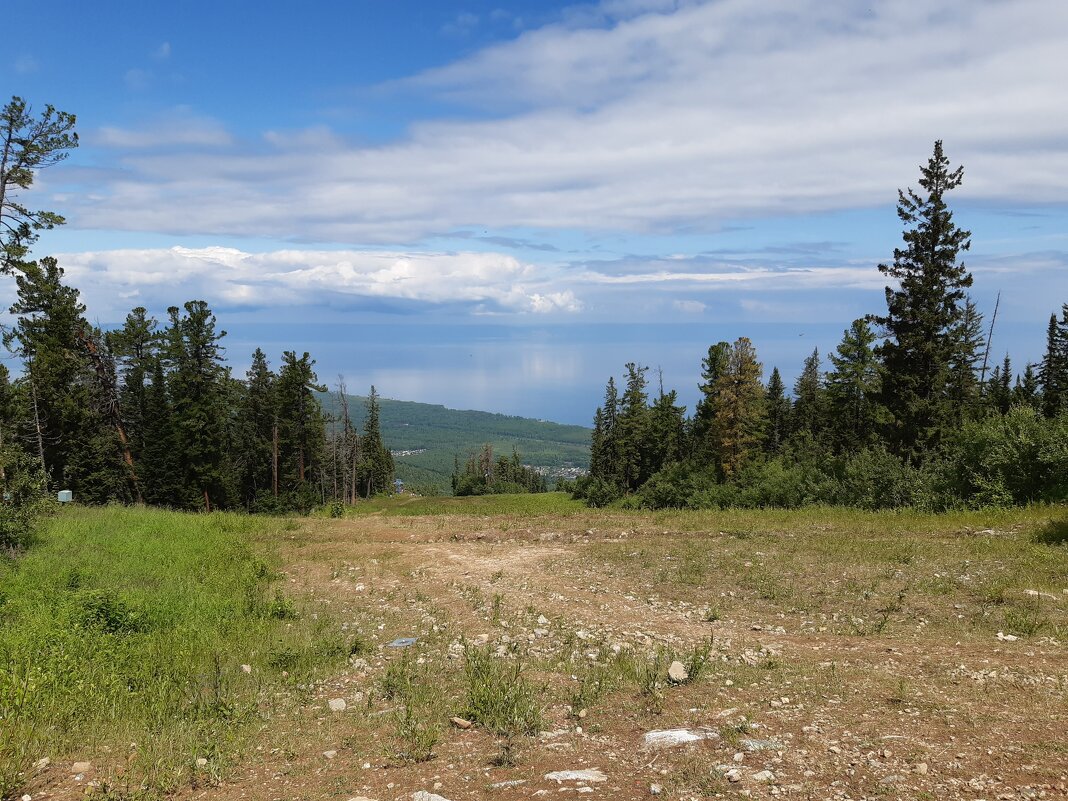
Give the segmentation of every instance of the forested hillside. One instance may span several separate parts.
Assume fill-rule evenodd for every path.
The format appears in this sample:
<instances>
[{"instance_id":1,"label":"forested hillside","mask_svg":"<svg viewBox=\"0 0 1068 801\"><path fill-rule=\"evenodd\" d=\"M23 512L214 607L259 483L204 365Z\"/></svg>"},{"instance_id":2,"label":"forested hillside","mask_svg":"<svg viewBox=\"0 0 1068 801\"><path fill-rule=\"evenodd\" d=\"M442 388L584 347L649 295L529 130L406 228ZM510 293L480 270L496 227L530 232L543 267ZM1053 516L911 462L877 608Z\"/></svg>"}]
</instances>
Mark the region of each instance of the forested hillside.
<instances>
[{"instance_id":1,"label":"forested hillside","mask_svg":"<svg viewBox=\"0 0 1068 801\"><path fill-rule=\"evenodd\" d=\"M447 491L458 458L461 464L488 442L498 455L509 455L517 449L524 464L544 469L549 476L568 475L587 470L589 463L590 428L478 411L449 409L439 405L379 398L381 433L386 446L393 452L397 475L410 486L433 485ZM318 394L325 416L330 420L340 419L342 414L340 399L336 391ZM364 397L348 395L349 407L358 413L367 404Z\"/></svg>"}]
</instances>

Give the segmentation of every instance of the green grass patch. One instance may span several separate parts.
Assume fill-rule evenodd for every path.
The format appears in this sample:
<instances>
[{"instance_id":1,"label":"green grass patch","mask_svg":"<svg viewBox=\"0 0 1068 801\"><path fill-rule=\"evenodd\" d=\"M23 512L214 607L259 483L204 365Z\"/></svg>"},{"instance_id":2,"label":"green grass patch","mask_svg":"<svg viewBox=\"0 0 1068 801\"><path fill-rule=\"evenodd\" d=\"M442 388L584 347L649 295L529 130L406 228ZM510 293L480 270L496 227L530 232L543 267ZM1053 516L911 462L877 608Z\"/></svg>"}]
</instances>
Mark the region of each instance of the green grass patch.
<instances>
[{"instance_id":1,"label":"green grass patch","mask_svg":"<svg viewBox=\"0 0 1068 801\"><path fill-rule=\"evenodd\" d=\"M124 766L124 781L153 795L217 773L239 748L250 727L279 700L281 688L309 680L327 665L342 664L350 651L337 628L322 617L301 616L298 603L284 594L270 563L259 554L269 552L265 543L285 529L284 520L224 514L194 515L153 510L109 509L70 509L43 525L37 544L17 560L0 560L0 797L12 796L27 779L27 767L39 758L92 760L103 768ZM209 761L198 769L198 757Z\"/></svg>"}]
</instances>

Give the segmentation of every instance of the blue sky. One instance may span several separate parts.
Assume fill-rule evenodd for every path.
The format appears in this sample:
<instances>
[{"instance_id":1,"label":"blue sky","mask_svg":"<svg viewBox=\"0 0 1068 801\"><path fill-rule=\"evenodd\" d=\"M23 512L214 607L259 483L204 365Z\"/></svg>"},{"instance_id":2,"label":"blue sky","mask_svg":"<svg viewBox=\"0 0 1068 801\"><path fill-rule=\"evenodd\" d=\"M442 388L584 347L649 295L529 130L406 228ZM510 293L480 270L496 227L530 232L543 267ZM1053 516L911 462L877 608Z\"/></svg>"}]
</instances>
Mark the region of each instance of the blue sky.
<instances>
[{"instance_id":1,"label":"blue sky","mask_svg":"<svg viewBox=\"0 0 1068 801\"><path fill-rule=\"evenodd\" d=\"M166 306L203 297L216 309L235 369L242 371L253 348L311 350L327 383L342 373L353 390L374 383L387 396L588 424L607 378L632 359L649 365L692 406L701 357L711 342L748 335L766 364L790 379L813 347L831 351L852 319L883 308L883 282L875 268L901 240L894 205L897 189L914 184L936 138L965 170L965 184L949 198L959 223L973 231L974 297L988 316L1002 292L993 352L1022 364L1042 353L1045 320L1068 296L1068 5L1058 0L893 2L614 0L590 3L391 2L247 3L54 3L47 19L0 58L7 93L77 113L83 144L70 160L41 174L30 204L65 213L69 225L42 238L36 252L58 254L98 322L112 325L138 304L162 317Z\"/></svg>"}]
</instances>

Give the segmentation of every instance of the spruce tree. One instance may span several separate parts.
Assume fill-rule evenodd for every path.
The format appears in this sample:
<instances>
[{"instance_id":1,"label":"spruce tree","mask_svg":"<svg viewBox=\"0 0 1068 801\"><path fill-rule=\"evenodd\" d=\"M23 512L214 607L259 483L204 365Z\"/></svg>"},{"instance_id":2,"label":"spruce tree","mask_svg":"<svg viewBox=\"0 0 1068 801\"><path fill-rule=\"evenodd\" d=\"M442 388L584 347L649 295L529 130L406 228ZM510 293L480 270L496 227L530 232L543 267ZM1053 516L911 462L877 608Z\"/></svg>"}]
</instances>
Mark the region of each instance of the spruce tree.
<instances>
[{"instance_id":1,"label":"spruce tree","mask_svg":"<svg viewBox=\"0 0 1068 801\"><path fill-rule=\"evenodd\" d=\"M677 391L665 392L661 378L659 394L649 410L648 448L650 452L647 469L650 476L668 465L684 459L685 407L677 405Z\"/></svg>"},{"instance_id":2,"label":"spruce tree","mask_svg":"<svg viewBox=\"0 0 1068 801\"><path fill-rule=\"evenodd\" d=\"M829 356L833 369L826 375L826 383L829 413L829 422L834 447L838 452L855 450L871 444L874 439L877 420L877 400L880 384L879 365L873 349L876 336L866 319L862 318L854 321L844 333L835 353Z\"/></svg>"},{"instance_id":3,"label":"spruce tree","mask_svg":"<svg viewBox=\"0 0 1068 801\"><path fill-rule=\"evenodd\" d=\"M795 382L791 422L792 433L806 435L814 441L822 440L827 424L826 394L823 384L823 378L820 368L820 359L818 349L814 349L810 356L805 359L802 370Z\"/></svg>"},{"instance_id":4,"label":"spruce tree","mask_svg":"<svg viewBox=\"0 0 1068 801\"><path fill-rule=\"evenodd\" d=\"M627 382L621 401L617 424L618 432L618 453L620 477L625 491L635 491L649 477L649 413L645 374L648 368L629 362L625 367L627 374Z\"/></svg>"},{"instance_id":5,"label":"spruce tree","mask_svg":"<svg viewBox=\"0 0 1068 801\"><path fill-rule=\"evenodd\" d=\"M278 441L279 481L285 492L291 495L290 503L300 510L312 507L317 492L314 482L318 482L321 457L325 441L325 432L320 406L312 392L326 392L326 387L317 385L317 377L313 369L315 362L306 351L299 359L293 351L287 351L283 355L275 389L278 426Z\"/></svg>"},{"instance_id":6,"label":"spruce tree","mask_svg":"<svg viewBox=\"0 0 1068 801\"><path fill-rule=\"evenodd\" d=\"M139 468L144 488L145 501L150 505L173 507L185 506L183 499L183 470L180 460L180 447L162 359L157 355L151 359L150 379L145 392L145 408L143 432L143 446L139 463Z\"/></svg>"},{"instance_id":7,"label":"spruce tree","mask_svg":"<svg viewBox=\"0 0 1068 801\"><path fill-rule=\"evenodd\" d=\"M698 387L701 394L696 406L692 427L692 454L701 464L718 464L719 458L712 431L717 401L718 381L727 368L731 346L729 342L721 341L709 347L707 355L702 360L701 382Z\"/></svg>"},{"instance_id":8,"label":"spruce tree","mask_svg":"<svg viewBox=\"0 0 1068 801\"><path fill-rule=\"evenodd\" d=\"M277 376L271 371L265 353L258 347L253 355L251 365L246 374L245 390L237 414L237 484L241 501L250 511L262 505L271 506L265 499L273 495L275 466L275 436L279 413L276 397Z\"/></svg>"},{"instance_id":9,"label":"spruce tree","mask_svg":"<svg viewBox=\"0 0 1068 801\"><path fill-rule=\"evenodd\" d=\"M761 382L762 365L757 361L755 348L747 337L740 337L729 349L727 361L722 372L717 378L715 390L715 409L711 432L715 450L719 455L718 467L724 478L730 478L759 451L766 426L765 390Z\"/></svg>"},{"instance_id":10,"label":"spruce tree","mask_svg":"<svg viewBox=\"0 0 1068 801\"><path fill-rule=\"evenodd\" d=\"M621 485L620 473L618 420L619 412L619 399L614 377L609 377L606 387L603 406L598 409L595 418L595 428L591 446L590 476L614 487Z\"/></svg>"},{"instance_id":11,"label":"spruce tree","mask_svg":"<svg viewBox=\"0 0 1068 801\"><path fill-rule=\"evenodd\" d=\"M1038 377L1042 393L1042 409L1045 416L1053 418L1068 410L1068 304L1063 304L1060 321L1054 313L1050 316L1047 332L1046 350L1039 368Z\"/></svg>"},{"instance_id":12,"label":"spruce tree","mask_svg":"<svg viewBox=\"0 0 1068 801\"><path fill-rule=\"evenodd\" d=\"M358 480L361 494L365 497L370 497L378 493L391 492L395 473L393 456L383 442L380 429L380 406L376 389L373 385L367 398L367 413L361 445L362 449Z\"/></svg>"},{"instance_id":13,"label":"spruce tree","mask_svg":"<svg viewBox=\"0 0 1068 801\"><path fill-rule=\"evenodd\" d=\"M935 450L954 417L949 389L950 368L953 362L955 331L963 316L961 304L973 280L957 256L970 247L970 232L957 227L943 196L962 182L963 168L951 170L940 141L935 142L933 155L921 171L922 195L912 190L899 191L897 214L906 227L903 233L904 247L895 249L892 265L880 264L878 269L895 283L886 288L887 314L874 319L885 329L885 340L878 351L886 373L881 389L881 400L890 417L886 433L892 447L897 453L919 459Z\"/></svg>"},{"instance_id":14,"label":"spruce tree","mask_svg":"<svg viewBox=\"0 0 1068 801\"><path fill-rule=\"evenodd\" d=\"M983 318L972 298L965 298L959 322L951 329L951 355L949 369L948 392L952 421L956 427L973 417L979 405L982 388L978 374L985 340L982 327Z\"/></svg>"},{"instance_id":15,"label":"spruce tree","mask_svg":"<svg viewBox=\"0 0 1068 801\"><path fill-rule=\"evenodd\" d=\"M777 367L774 367L768 382L766 393L767 427L765 442L765 448L768 453L773 455L780 452L789 434L791 423L790 417L792 408L791 399L785 395L785 387Z\"/></svg>"}]
</instances>

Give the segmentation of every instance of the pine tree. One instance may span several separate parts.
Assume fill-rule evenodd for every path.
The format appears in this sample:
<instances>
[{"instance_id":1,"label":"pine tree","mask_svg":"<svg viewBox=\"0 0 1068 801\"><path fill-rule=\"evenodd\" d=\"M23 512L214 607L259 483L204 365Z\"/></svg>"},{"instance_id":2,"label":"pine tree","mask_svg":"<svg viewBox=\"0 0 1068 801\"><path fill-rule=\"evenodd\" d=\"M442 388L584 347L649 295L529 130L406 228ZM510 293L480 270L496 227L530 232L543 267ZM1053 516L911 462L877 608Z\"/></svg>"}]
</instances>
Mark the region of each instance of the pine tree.
<instances>
[{"instance_id":1,"label":"pine tree","mask_svg":"<svg viewBox=\"0 0 1068 801\"><path fill-rule=\"evenodd\" d=\"M677 405L677 391L665 392L661 375L659 394L649 411L648 447L650 451L647 469L650 476L668 465L684 459L685 407Z\"/></svg>"},{"instance_id":2,"label":"pine tree","mask_svg":"<svg viewBox=\"0 0 1068 801\"><path fill-rule=\"evenodd\" d=\"M300 509L309 509L318 493L314 483L319 480L320 461L325 440L325 431L320 407L312 392L325 392L326 388L317 384L317 377L313 369L315 362L306 351L299 359L293 351L283 353L282 367L279 372L275 390L278 426L278 443L279 481L284 491L292 495L291 504Z\"/></svg>"},{"instance_id":3,"label":"pine tree","mask_svg":"<svg viewBox=\"0 0 1068 801\"><path fill-rule=\"evenodd\" d=\"M826 396L820 366L820 359L818 349L814 349L811 355L805 359L802 370L794 384L794 399L791 417L792 433L808 435L814 441L822 440L827 424L827 411Z\"/></svg>"},{"instance_id":4,"label":"pine tree","mask_svg":"<svg viewBox=\"0 0 1068 801\"><path fill-rule=\"evenodd\" d=\"M978 374L985 340L982 327L983 318L976 305L971 299L966 297L959 321L951 330L952 353L949 366L948 395L953 426L958 426L973 416L979 405L982 388Z\"/></svg>"},{"instance_id":5,"label":"pine tree","mask_svg":"<svg viewBox=\"0 0 1068 801\"><path fill-rule=\"evenodd\" d=\"M621 486L618 436L619 399L614 377L610 377L607 382L603 406L598 408L595 418L594 433L591 442L590 476L613 486Z\"/></svg>"},{"instance_id":6,"label":"pine tree","mask_svg":"<svg viewBox=\"0 0 1068 801\"><path fill-rule=\"evenodd\" d=\"M850 328L845 331L836 352L829 357L833 367L826 377L830 427L834 446L837 451L852 451L866 446L874 440L877 421L877 399L880 384L879 367L873 348L876 337L866 319L862 318L853 322Z\"/></svg>"},{"instance_id":7,"label":"pine tree","mask_svg":"<svg viewBox=\"0 0 1068 801\"><path fill-rule=\"evenodd\" d=\"M879 264L879 271L898 284L886 288L887 314L875 319L885 330L886 338L879 350L886 376L881 388L881 399L890 416L887 436L895 452L918 459L934 452L953 418L949 388L950 369L954 356L954 333L963 316L961 304L973 280L957 257L970 247L970 232L956 227L943 196L961 184L964 168L950 169L940 141L936 141L931 159L921 170L920 186L927 192L922 196L913 191L899 192L897 214L906 227L903 233L905 247L895 249L893 265Z\"/></svg>"},{"instance_id":8,"label":"pine tree","mask_svg":"<svg viewBox=\"0 0 1068 801\"><path fill-rule=\"evenodd\" d=\"M1006 354L1002 365L996 366L992 372L986 391L987 403L991 411L1003 415L1008 413L1013 403L1014 396L1012 387L1013 373L1010 356Z\"/></svg>"},{"instance_id":9,"label":"pine tree","mask_svg":"<svg viewBox=\"0 0 1068 801\"><path fill-rule=\"evenodd\" d=\"M1018 376L1013 391L1013 405L1025 406L1037 410L1040 405L1040 396L1038 375L1034 364L1028 363L1022 376Z\"/></svg>"},{"instance_id":10,"label":"pine tree","mask_svg":"<svg viewBox=\"0 0 1068 801\"><path fill-rule=\"evenodd\" d=\"M779 453L787 438L792 424L790 419L792 408L791 399L785 395L785 387L777 367L774 367L766 389L767 429L765 440L765 449L770 455Z\"/></svg>"},{"instance_id":11,"label":"pine tree","mask_svg":"<svg viewBox=\"0 0 1068 801\"><path fill-rule=\"evenodd\" d=\"M380 410L376 388L372 385L367 400L367 416L365 421L359 476L360 493L365 497L370 497L376 494L392 491L395 469L392 455L383 442L380 430Z\"/></svg>"},{"instance_id":12,"label":"pine tree","mask_svg":"<svg viewBox=\"0 0 1068 801\"><path fill-rule=\"evenodd\" d=\"M133 458L139 462L144 448L144 429L147 388L159 338L156 320L148 316L145 307L137 307L128 314L122 328L108 333L105 338L109 351L117 362L122 379L120 394L122 416L129 438Z\"/></svg>"},{"instance_id":13,"label":"pine tree","mask_svg":"<svg viewBox=\"0 0 1068 801\"><path fill-rule=\"evenodd\" d=\"M730 342L721 341L709 347L707 356L702 359L701 382L698 387L701 395L696 406L692 427L692 453L695 459L704 464L719 464L719 454L712 434L713 422L717 402L718 382L719 378L726 370L731 348Z\"/></svg>"},{"instance_id":14,"label":"pine tree","mask_svg":"<svg viewBox=\"0 0 1068 801\"><path fill-rule=\"evenodd\" d=\"M645 374L648 368L629 362L625 367L627 374L627 383L621 401L617 425L618 431L618 453L620 477L625 491L635 491L649 477L649 413Z\"/></svg>"},{"instance_id":15,"label":"pine tree","mask_svg":"<svg viewBox=\"0 0 1068 801\"><path fill-rule=\"evenodd\" d=\"M719 456L718 466L723 476L729 478L737 473L740 468L758 452L766 426L765 390L761 382L762 365L756 360L756 352L748 338L742 336L730 347L727 361L722 373L717 378L715 390L715 410L711 432L715 449Z\"/></svg>"},{"instance_id":16,"label":"pine tree","mask_svg":"<svg viewBox=\"0 0 1068 801\"><path fill-rule=\"evenodd\" d=\"M182 477L184 472L179 460L180 449L162 359L157 355L151 359L150 378L145 394L143 437L143 446L139 463L139 468L144 488L145 501L151 505L175 507L184 506Z\"/></svg>"},{"instance_id":17,"label":"pine tree","mask_svg":"<svg viewBox=\"0 0 1068 801\"><path fill-rule=\"evenodd\" d=\"M1063 304L1060 320L1052 313L1048 325L1046 350L1039 368L1038 377L1042 392L1042 409L1045 416L1053 418L1068 410L1068 304Z\"/></svg>"},{"instance_id":18,"label":"pine tree","mask_svg":"<svg viewBox=\"0 0 1068 801\"><path fill-rule=\"evenodd\" d=\"M246 382L241 404L237 413L237 481L239 496L247 509L252 510L264 503L266 498L274 495L275 454L274 450L276 427L278 423L279 410L276 395L277 376L271 371L265 353L258 347L253 355L251 365L246 374Z\"/></svg>"},{"instance_id":19,"label":"pine tree","mask_svg":"<svg viewBox=\"0 0 1068 801\"><path fill-rule=\"evenodd\" d=\"M207 511L227 505L226 474L227 370L223 365L220 341L227 333L215 329L216 319L205 301L195 300L184 304L185 315L176 306L168 309L170 324L165 334L168 345L168 357L173 363L170 391L174 417L175 442L178 448L183 471L181 504L189 508L201 508Z\"/></svg>"}]
</instances>

